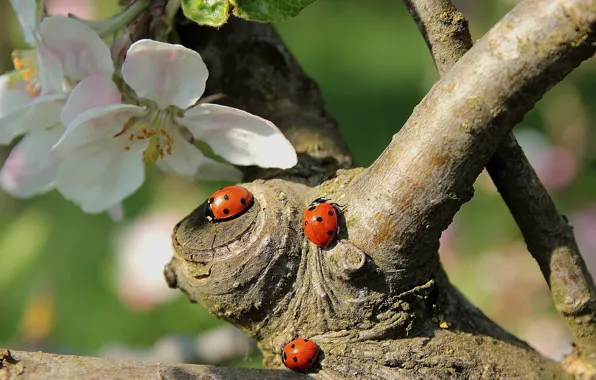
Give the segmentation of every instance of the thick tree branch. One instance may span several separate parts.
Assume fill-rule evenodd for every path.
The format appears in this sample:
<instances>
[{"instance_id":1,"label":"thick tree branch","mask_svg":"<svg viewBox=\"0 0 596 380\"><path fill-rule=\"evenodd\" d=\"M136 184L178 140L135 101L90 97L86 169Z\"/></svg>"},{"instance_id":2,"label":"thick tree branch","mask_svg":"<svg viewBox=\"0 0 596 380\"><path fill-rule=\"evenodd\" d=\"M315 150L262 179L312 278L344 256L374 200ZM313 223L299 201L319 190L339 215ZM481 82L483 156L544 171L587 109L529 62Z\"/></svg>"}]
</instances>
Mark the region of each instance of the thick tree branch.
<instances>
[{"instance_id":1,"label":"thick tree branch","mask_svg":"<svg viewBox=\"0 0 596 380\"><path fill-rule=\"evenodd\" d=\"M0 379L5 380L43 380L49 379L72 380L88 379L133 380L160 379L165 380L212 379L250 380L307 379L307 376L287 371L265 370L183 364L170 364L148 363L132 361L124 361L102 358L51 354L40 352L9 351L0 349Z\"/></svg>"},{"instance_id":2,"label":"thick tree branch","mask_svg":"<svg viewBox=\"0 0 596 380\"><path fill-rule=\"evenodd\" d=\"M244 184L254 194L255 202L246 213L225 223L210 223L204 219L204 203L174 228L173 243L176 253L164 272L169 285L179 288L219 316L232 322L257 339L268 367L282 367L281 352L286 343L297 336L311 337L322 348L310 375L321 379L361 378L569 378L558 364L545 358L491 322L454 290L442 272L436 253L440 233L469 194L473 182L505 134L547 89L593 52L593 25L596 19L596 7L589 0L544 0L525 3L513 12L438 83L380 159L368 170L339 171L336 178L315 187L277 179ZM181 42L200 51L212 70L208 87L213 92L226 92L229 103L275 121L301 153L301 164L296 170L281 174L293 180L313 185L338 168L351 167L351 158L323 104L315 85L305 76L270 26L234 20L217 31L180 26ZM333 196L346 207L340 238L323 253L302 235L301 214L307 203L320 193ZM166 366L170 372L155 372L164 366L120 362L121 377L133 378L138 371L144 378L227 377L284 378L297 375L287 372L255 372L244 369L216 369L199 366ZM45 377L66 378L80 369L97 374L103 367L119 365L104 359L57 357L61 373L44 371ZM17 352L25 367L34 369L57 356ZM21 373L24 368L14 361L5 373ZM256 176L269 178L277 173L257 172ZM493 82L507 78L513 83Z\"/></svg>"},{"instance_id":3,"label":"thick tree branch","mask_svg":"<svg viewBox=\"0 0 596 380\"><path fill-rule=\"evenodd\" d=\"M433 269L426 264L436 255L440 233L449 225L460 206L471 198L473 183L496 149L499 142L547 90L557 83L584 60L594 55L596 4L590 0L529 0L521 3L507 15L462 58L433 88L418 106L389 146L372 166L350 183L346 196L349 210L346 217L350 233L350 239L386 269L396 271L391 280L396 286L411 286L413 281L430 276ZM403 268L419 268L402 272ZM376 184L372 192L369 184Z\"/></svg>"},{"instance_id":4,"label":"thick tree branch","mask_svg":"<svg viewBox=\"0 0 596 380\"><path fill-rule=\"evenodd\" d=\"M311 371L321 378L350 378L357 374L364 378L451 378L461 373L470 378L520 377L524 378L567 377L558 364L543 357L490 321L453 289L441 270L436 252L428 252L439 243L429 242L427 229L436 228L436 220L424 220L423 229L416 231L422 239L410 238L421 246L403 245L396 239L390 245L387 241L396 225L381 219L370 225L368 217L382 217L388 204L382 201L360 210L360 203L367 204L371 189L385 190L386 183L377 180L356 188L351 185L367 175L363 168L350 171L340 171L336 177L320 186L310 187L283 180L255 181L244 185L255 195L255 204L248 212L230 222L214 224L204 220L204 203L178 224L173 233L175 255L165 272L169 284L184 291L192 301L200 302L215 314L232 322L257 339L268 367L281 367L281 351L286 343L297 336L310 337L320 345L322 354ZM279 60L284 45L268 27L247 25L234 20L216 33L187 29L182 41L198 50L216 68L210 84L211 91L228 93L232 104L267 117L274 115L279 126L291 125L297 113L277 114L275 105L293 104L313 115L326 115L320 97L294 96L302 92L302 74L290 55ZM340 239L323 253L303 236L301 225L302 211L316 195L326 195L344 205L347 227L342 223ZM434 181L423 171L416 174L419 185L410 199L440 192L444 183ZM326 128L316 117L294 130L309 141L308 124ZM360 249L359 233L364 233L367 242L366 250ZM466 96L448 101L464 106ZM399 224L397 230L406 230L412 226ZM478 133L483 127L477 124L471 132ZM517 61L505 62L516 70ZM382 248L367 250L377 242ZM470 147L460 143L461 152ZM416 224L418 220L414 217L406 221ZM493 39L500 41L503 31ZM432 141L435 136L419 138ZM438 156L446 154L442 146Z\"/></svg>"},{"instance_id":5,"label":"thick tree branch","mask_svg":"<svg viewBox=\"0 0 596 380\"><path fill-rule=\"evenodd\" d=\"M513 135L509 134L498 148L487 166L488 171L518 224L528 245L529 251L537 261L550 287L554 303L567 324L573 336L580 354L596 357L596 289L578 249L571 230L565 218L561 217L547 191L536 174ZM440 75L444 75L472 46L472 41L465 18L453 5L450 0L403 0L421 31L430 50Z\"/></svg>"}]
</instances>

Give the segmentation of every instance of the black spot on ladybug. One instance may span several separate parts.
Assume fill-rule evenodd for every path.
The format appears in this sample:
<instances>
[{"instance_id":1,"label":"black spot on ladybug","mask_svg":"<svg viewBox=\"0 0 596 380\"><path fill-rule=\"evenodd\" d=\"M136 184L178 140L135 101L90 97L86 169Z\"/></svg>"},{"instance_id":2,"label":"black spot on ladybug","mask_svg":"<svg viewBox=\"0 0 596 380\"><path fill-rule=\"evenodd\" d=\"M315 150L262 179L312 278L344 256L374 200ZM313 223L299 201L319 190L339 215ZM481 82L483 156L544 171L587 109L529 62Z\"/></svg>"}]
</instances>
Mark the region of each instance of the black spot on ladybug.
<instances>
[{"instance_id":1,"label":"black spot on ladybug","mask_svg":"<svg viewBox=\"0 0 596 380\"><path fill-rule=\"evenodd\" d=\"M328 211L328 215L331 216L333 216L333 212L332 211Z\"/></svg>"},{"instance_id":2,"label":"black spot on ladybug","mask_svg":"<svg viewBox=\"0 0 596 380\"><path fill-rule=\"evenodd\" d=\"M224 200L229 200L229 196L228 195L224 195L223 199L224 197Z\"/></svg>"},{"instance_id":3,"label":"black spot on ladybug","mask_svg":"<svg viewBox=\"0 0 596 380\"><path fill-rule=\"evenodd\" d=\"M310 358L308 358L308 363L311 363L312 361L312 359Z\"/></svg>"},{"instance_id":4,"label":"black spot on ladybug","mask_svg":"<svg viewBox=\"0 0 596 380\"><path fill-rule=\"evenodd\" d=\"M229 214L229 210L228 209L225 209L223 210L224 214L227 214L225 215Z\"/></svg>"},{"instance_id":5,"label":"black spot on ladybug","mask_svg":"<svg viewBox=\"0 0 596 380\"><path fill-rule=\"evenodd\" d=\"M306 227L308 225L308 221L305 221L304 224Z\"/></svg>"},{"instance_id":6,"label":"black spot on ladybug","mask_svg":"<svg viewBox=\"0 0 596 380\"><path fill-rule=\"evenodd\" d=\"M245 198L241 198L241 204L244 205L246 204L246 199Z\"/></svg>"},{"instance_id":7,"label":"black spot on ladybug","mask_svg":"<svg viewBox=\"0 0 596 380\"><path fill-rule=\"evenodd\" d=\"M291 347L292 349L295 348L295 344L292 344Z\"/></svg>"},{"instance_id":8,"label":"black spot on ladybug","mask_svg":"<svg viewBox=\"0 0 596 380\"><path fill-rule=\"evenodd\" d=\"M311 206L307 209L310 211L312 211L317 207L315 206Z\"/></svg>"},{"instance_id":9,"label":"black spot on ladybug","mask_svg":"<svg viewBox=\"0 0 596 380\"><path fill-rule=\"evenodd\" d=\"M209 204L212 204L214 202L214 198L210 198L208 201Z\"/></svg>"},{"instance_id":10,"label":"black spot on ladybug","mask_svg":"<svg viewBox=\"0 0 596 380\"><path fill-rule=\"evenodd\" d=\"M324 220L320 217L318 217L316 218L317 222L321 222Z\"/></svg>"},{"instance_id":11,"label":"black spot on ladybug","mask_svg":"<svg viewBox=\"0 0 596 380\"><path fill-rule=\"evenodd\" d=\"M332 236L334 232L332 230L328 230L330 231L327 231L327 235Z\"/></svg>"},{"instance_id":12,"label":"black spot on ladybug","mask_svg":"<svg viewBox=\"0 0 596 380\"><path fill-rule=\"evenodd\" d=\"M298 358L295 356L294 355L293 360L294 362L298 362Z\"/></svg>"},{"instance_id":13,"label":"black spot on ladybug","mask_svg":"<svg viewBox=\"0 0 596 380\"><path fill-rule=\"evenodd\" d=\"M303 342L308 342L310 340L306 339L302 339L305 341Z\"/></svg>"},{"instance_id":14,"label":"black spot on ladybug","mask_svg":"<svg viewBox=\"0 0 596 380\"><path fill-rule=\"evenodd\" d=\"M286 352L283 352L283 360L286 361L287 360L287 356Z\"/></svg>"}]
</instances>

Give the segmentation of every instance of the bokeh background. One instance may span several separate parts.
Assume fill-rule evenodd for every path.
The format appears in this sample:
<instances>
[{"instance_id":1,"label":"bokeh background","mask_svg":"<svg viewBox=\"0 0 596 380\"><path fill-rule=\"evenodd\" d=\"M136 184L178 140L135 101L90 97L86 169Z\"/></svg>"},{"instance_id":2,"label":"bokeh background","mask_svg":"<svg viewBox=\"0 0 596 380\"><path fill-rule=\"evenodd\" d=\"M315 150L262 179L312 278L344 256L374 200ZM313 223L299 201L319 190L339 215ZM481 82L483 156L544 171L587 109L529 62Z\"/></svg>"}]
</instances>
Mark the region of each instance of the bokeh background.
<instances>
[{"instance_id":1,"label":"bokeh background","mask_svg":"<svg viewBox=\"0 0 596 380\"><path fill-rule=\"evenodd\" d=\"M168 290L161 273L171 254L169 239L172 226L223 183L192 183L151 169L143 188L125 202L125 216L121 222L113 222L108 215L86 215L55 192L27 200L15 199L0 191L0 347L90 355L130 357L159 361L198 361L247 366L261 366L258 353L249 345L234 344L243 338L229 329L222 335L214 334L226 325L176 291ZM416 27L400 1L319 0L295 18L277 27L308 74L320 84L329 108L340 122L341 131L360 166L371 165L437 78L430 55ZM570 337L553 309L547 288L537 266L528 253L514 221L485 172L477 181L475 198L464 206L442 238L441 254L449 276L459 289L491 318L545 354L557 359L570 350ZM592 58L551 91L515 130L530 160L560 208L574 225L578 242L592 272L596 274L596 123L596 63ZM467 16L474 40L478 39L516 3L510 0L460 1L456 3ZM0 72L11 70L10 51L24 47L9 0L0 0ZM50 13L72 12L87 18L107 17L118 9L116 0L48 0ZM230 342L238 350L214 359L197 353L214 342ZM0 163L7 155L11 147L0 147Z\"/></svg>"}]
</instances>

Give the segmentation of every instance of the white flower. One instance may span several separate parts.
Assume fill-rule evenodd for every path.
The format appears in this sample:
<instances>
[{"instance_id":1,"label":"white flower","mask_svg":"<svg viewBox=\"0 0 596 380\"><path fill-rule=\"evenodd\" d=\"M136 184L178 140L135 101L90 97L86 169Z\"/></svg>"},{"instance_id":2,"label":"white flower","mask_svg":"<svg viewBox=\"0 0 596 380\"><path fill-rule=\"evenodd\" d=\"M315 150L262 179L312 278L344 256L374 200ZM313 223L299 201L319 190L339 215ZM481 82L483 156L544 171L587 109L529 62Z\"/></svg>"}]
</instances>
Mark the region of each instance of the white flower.
<instances>
[{"instance_id":1,"label":"white flower","mask_svg":"<svg viewBox=\"0 0 596 380\"><path fill-rule=\"evenodd\" d=\"M144 162L156 163L164 170L173 171L191 178L224 179L239 178L240 173L237 169L206 157L192 143L193 139L203 140L219 155L233 164L286 168L294 166L298 160L291 144L271 122L240 110L215 104L196 104L205 89L208 72L201 55L180 45L174 45L148 40L139 40L130 47L122 67L122 77L138 97L138 105L115 103L109 104L104 99L115 99L119 89L106 78L102 81L91 78L82 81L73 91L62 113L62 119L67 128L65 134L56 146L57 150L67 149L69 153L59 168L57 188L67 198L80 205L83 211L90 213L100 212L118 203L138 189L144 179Z\"/></svg>"},{"instance_id":2,"label":"white flower","mask_svg":"<svg viewBox=\"0 0 596 380\"><path fill-rule=\"evenodd\" d=\"M7 144L20 135L25 135L13 150L0 171L0 186L11 195L19 197L27 197L47 191L53 187L61 158L59 153L49 151L59 139L64 130L60 118L60 113L73 86L91 74L99 72L112 74L113 66L108 47L95 32L80 22L64 17L46 17L37 28L37 8L30 9L37 1L22 1L12 0L16 12L23 10L24 14L17 13L27 41L33 45L34 49L27 51L14 51L13 56L16 71L0 76L0 144Z\"/></svg>"}]
</instances>

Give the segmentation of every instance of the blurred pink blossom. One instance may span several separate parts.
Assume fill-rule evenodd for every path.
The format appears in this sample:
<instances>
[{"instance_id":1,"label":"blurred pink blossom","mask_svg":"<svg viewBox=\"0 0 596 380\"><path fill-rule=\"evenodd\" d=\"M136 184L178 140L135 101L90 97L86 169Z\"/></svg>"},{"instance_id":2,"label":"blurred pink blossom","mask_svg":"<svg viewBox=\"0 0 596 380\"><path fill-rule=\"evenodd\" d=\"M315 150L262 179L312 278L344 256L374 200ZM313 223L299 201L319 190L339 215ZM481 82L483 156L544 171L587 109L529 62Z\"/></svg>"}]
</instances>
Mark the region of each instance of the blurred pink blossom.
<instances>
[{"instance_id":1,"label":"blurred pink blossom","mask_svg":"<svg viewBox=\"0 0 596 380\"><path fill-rule=\"evenodd\" d=\"M587 266L593 277L596 277L596 204L591 204L582 210L576 213L569 218L574 229L575 235L581 254L586 262Z\"/></svg>"},{"instance_id":2,"label":"blurred pink blossom","mask_svg":"<svg viewBox=\"0 0 596 380\"><path fill-rule=\"evenodd\" d=\"M565 147L559 146L554 146L543 152L542 158L540 163L536 168L537 175L543 183L548 189L556 190L564 188L571 184L577 173L577 166L575 157L570 150Z\"/></svg>"},{"instance_id":3,"label":"blurred pink blossom","mask_svg":"<svg viewBox=\"0 0 596 380\"><path fill-rule=\"evenodd\" d=\"M130 308L134 310L150 310L170 300L180 293L168 288L163 275L164 267L174 254L171 245L171 232L173 227L184 215L173 212L153 212L140 217L131 224L120 230L115 239L116 269L116 277L117 293L121 300Z\"/></svg>"},{"instance_id":4,"label":"blurred pink blossom","mask_svg":"<svg viewBox=\"0 0 596 380\"><path fill-rule=\"evenodd\" d=\"M454 270L457 264L457 248L456 244L457 234L459 232L459 228L458 224L455 219L449 226L442 234L440 240L440 245L439 252L441 259L443 263L449 271Z\"/></svg>"},{"instance_id":5,"label":"blurred pink blossom","mask_svg":"<svg viewBox=\"0 0 596 380\"><path fill-rule=\"evenodd\" d=\"M541 132L534 130L521 130L515 133L515 134L530 163L534 168L539 178L548 190L558 190L566 187L570 185L576 177L578 168L576 160L573 154L568 148L561 146L552 146Z\"/></svg>"},{"instance_id":6,"label":"blurred pink blossom","mask_svg":"<svg viewBox=\"0 0 596 380\"><path fill-rule=\"evenodd\" d=\"M97 17L93 4L92 0L46 0L45 3L48 14L55 15L66 15L70 13L82 18L89 19L93 19Z\"/></svg>"}]
</instances>

